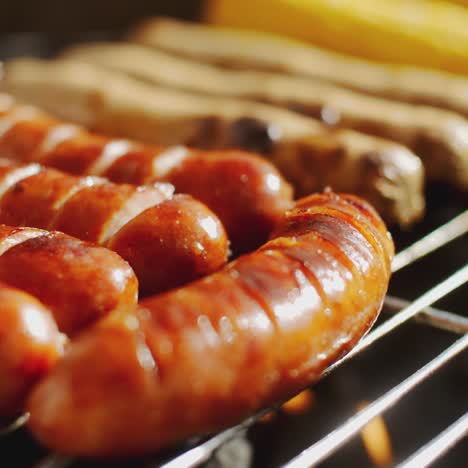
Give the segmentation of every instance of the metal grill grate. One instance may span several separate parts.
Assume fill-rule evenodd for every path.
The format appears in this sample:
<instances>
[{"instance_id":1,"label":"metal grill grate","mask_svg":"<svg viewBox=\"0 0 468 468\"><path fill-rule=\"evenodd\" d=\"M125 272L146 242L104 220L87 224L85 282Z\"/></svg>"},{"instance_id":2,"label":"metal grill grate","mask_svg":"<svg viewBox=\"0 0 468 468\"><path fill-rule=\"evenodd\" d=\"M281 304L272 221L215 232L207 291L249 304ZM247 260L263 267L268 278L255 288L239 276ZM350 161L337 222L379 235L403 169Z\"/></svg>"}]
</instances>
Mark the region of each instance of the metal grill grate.
<instances>
[{"instance_id":1,"label":"metal grill grate","mask_svg":"<svg viewBox=\"0 0 468 468\"><path fill-rule=\"evenodd\" d=\"M466 350L468 346L468 318L452 313L432 308L430 306L456 289L468 282L468 264L461 268L411 302L388 295L385 301L386 309L392 316L370 332L350 353L327 370L326 375L356 355L362 352L409 320L414 318L436 328L448 331L461 336L455 342L410 376L376 399L369 405L331 431L284 465L288 468L298 468L314 466L326 459L338 450L359 432L370 421L396 404L422 382L430 377L453 358ZM441 226L399 253L395 258L392 268L395 273L468 232L468 210L451 221ZM243 430L252 425L271 408L248 419L236 426L223 431L195 445L164 462L148 462L147 467L177 468L197 466L210 459L213 453ZM399 466L407 468L428 466L445 453L468 434L468 412L420 449L406 461ZM63 468L74 463L73 459L56 454L52 454L36 464L34 468ZM27 416L22 416L9 427L0 432L0 436L17 430L27 422Z\"/></svg>"}]
</instances>

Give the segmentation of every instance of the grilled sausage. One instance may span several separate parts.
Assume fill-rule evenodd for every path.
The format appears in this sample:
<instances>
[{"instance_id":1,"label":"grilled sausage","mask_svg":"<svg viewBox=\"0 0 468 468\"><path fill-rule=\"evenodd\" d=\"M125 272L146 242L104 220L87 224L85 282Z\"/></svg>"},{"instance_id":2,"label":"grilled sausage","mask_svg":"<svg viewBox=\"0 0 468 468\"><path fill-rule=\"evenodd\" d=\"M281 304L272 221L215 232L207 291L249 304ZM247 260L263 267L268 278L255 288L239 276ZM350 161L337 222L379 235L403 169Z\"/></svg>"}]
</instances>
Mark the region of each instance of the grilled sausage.
<instances>
[{"instance_id":1,"label":"grilled sausage","mask_svg":"<svg viewBox=\"0 0 468 468\"><path fill-rule=\"evenodd\" d=\"M284 210L290 207L292 202L292 190L273 165L260 157L239 151L225 151L211 152L190 150L184 147L164 148L151 147L124 140L115 140L92 134L75 125L65 124L31 107L16 105L13 99L3 94L0 98L0 155L22 163L36 161L51 167L78 175L103 176L115 182L141 185L156 182L168 182L174 185L178 192L190 194L204 203L218 215L226 229L236 253L252 250L265 241Z\"/></svg>"},{"instance_id":2,"label":"grilled sausage","mask_svg":"<svg viewBox=\"0 0 468 468\"><path fill-rule=\"evenodd\" d=\"M154 292L157 283L159 292L177 287L217 270L227 262L228 242L223 227L216 216L202 204L187 195L175 195L173 199L164 202L145 212L145 216L138 216L125 225L108 243L108 247L129 260L140 281L140 290L143 295L148 295Z\"/></svg>"},{"instance_id":3,"label":"grilled sausage","mask_svg":"<svg viewBox=\"0 0 468 468\"><path fill-rule=\"evenodd\" d=\"M283 212L292 206L292 188L271 163L255 155L236 150L212 151L198 151L179 146L162 152L156 155L147 149L128 154L114 163L103 175L116 182L138 183L138 180L155 180L166 181L174 185L178 192L190 194L207 205L219 217L227 231L233 251L237 254L253 250L268 238ZM135 168L142 169L151 168L151 172L135 177Z\"/></svg>"},{"instance_id":4,"label":"grilled sausage","mask_svg":"<svg viewBox=\"0 0 468 468\"><path fill-rule=\"evenodd\" d=\"M25 397L32 386L51 369L62 354L65 338L60 334L50 313L42 304L30 295L0 283L0 419L15 416L22 408Z\"/></svg>"},{"instance_id":5,"label":"grilled sausage","mask_svg":"<svg viewBox=\"0 0 468 468\"><path fill-rule=\"evenodd\" d=\"M130 266L114 252L79 240L61 233L29 228L17 228L0 224L0 282L25 291L34 296L50 309L61 331L73 335L116 308L137 303L138 282Z\"/></svg>"},{"instance_id":6,"label":"grilled sausage","mask_svg":"<svg viewBox=\"0 0 468 468\"><path fill-rule=\"evenodd\" d=\"M187 144L207 149L240 148L261 152L275 163L287 178L296 186L299 195L307 194L331 185L335 190L352 192L365 196L391 222L407 225L422 215L424 204L422 192L423 170L420 159L406 148L395 143L347 130L330 130L316 120L282 109L251 101L198 95L144 83L92 65L67 60L47 61L20 59L6 64L2 86L4 90L43 107L60 116L104 132L159 144Z\"/></svg>"},{"instance_id":7,"label":"grilled sausage","mask_svg":"<svg viewBox=\"0 0 468 468\"><path fill-rule=\"evenodd\" d=\"M154 83L204 94L253 99L285 107L324 121L328 126L352 129L392 140L407 146L422 158L429 179L446 181L468 191L468 121L454 113L432 107L410 105L364 95L312 79L304 79L272 73L252 71L227 70L207 64L198 63L165 53L156 49L151 49L134 44L117 43L78 45L64 52L66 58L103 66Z\"/></svg>"},{"instance_id":8,"label":"grilled sausage","mask_svg":"<svg viewBox=\"0 0 468 468\"><path fill-rule=\"evenodd\" d=\"M0 418L13 416L21 410L25 396L35 382L49 371L61 354L65 338L59 331L73 336L115 309L120 307L135 306L137 300L138 282L130 266L114 252L57 232L49 232L41 229L12 227L1 224L0 230Z\"/></svg>"},{"instance_id":9,"label":"grilled sausage","mask_svg":"<svg viewBox=\"0 0 468 468\"><path fill-rule=\"evenodd\" d=\"M0 160L0 223L16 226L30 226L44 229L61 231L81 239L107 246L117 251L134 268L141 285L141 293L148 294L175 287L216 270L226 262L228 253L228 240L219 219L204 205L188 196L172 196L172 187L167 184L157 184L150 186L139 186L109 183L103 179L90 177L79 178L51 169L44 169L39 164L16 165L6 160ZM177 226L182 220L185 224L184 228ZM162 268L167 268L167 275L162 272Z\"/></svg>"},{"instance_id":10,"label":"grilled sausage","mask_svg":"<svg viewBox=\"0 0 468 468\"><path fill-rule=\"evenodd\" d=\"M278 71L287 74L302 76L331 83L368 94L407 102L434 106L454 111L468 117L468 80L463 77L439 71L428 70L415 67L378 64L342 55L268 34L251 33L232 29L209 27L199 24L185 23L171 19L157 18L143 23L130 38L147 46L153 46L183 56L232 68Z\"/></svg>"},{"instance_id":11,"label":"grilled sausage","mask_svg":"<svg viewBox=\"0 0 468 468\"><path fill-rule=\"evenodd\" d=\"M178 290L143 301L137 311L118 311L75 340L66 356L49 376L37 386L29 401L30 428L42 443L61 452L86 456L131 455L151 452L194 434L204 433L234 423L253 411L287 397L319 379L325 368L352 348L373 323L381 307L389 279L393 245L381 220L367 203L356 198L326 193L300 201L298 207L286 213L271 240L257 251L239 258L221 271Z\"/></svg>"}]
</instances>

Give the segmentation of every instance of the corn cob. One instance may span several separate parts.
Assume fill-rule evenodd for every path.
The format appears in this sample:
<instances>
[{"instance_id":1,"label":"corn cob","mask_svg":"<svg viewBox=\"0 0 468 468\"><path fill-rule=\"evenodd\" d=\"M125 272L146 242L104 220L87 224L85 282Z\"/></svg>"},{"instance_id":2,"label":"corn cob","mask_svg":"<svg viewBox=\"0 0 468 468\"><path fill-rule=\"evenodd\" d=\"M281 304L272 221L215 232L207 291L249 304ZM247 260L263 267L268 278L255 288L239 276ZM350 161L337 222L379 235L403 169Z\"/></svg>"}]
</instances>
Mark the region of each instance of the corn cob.
<instances>
[{"instance_id":1,"label":"corn cob","mask_svg":"<svg viewBox=\"0 0 468 468\"><path fill-rule=\"evenodd\" d=\"M448 0L449 3L453 3L461 5L466 6L468 7L468 0Z\"/></svg>"},{"instance_id":2,"label":"corn cob","mask_svg":"<svg viewBox=\"0 0 468 468\"><path fill-rule=\"evenodd\" d=\"M440 1L376 0L252 0L245 2L234 0L210 0L205 14L210 22L222 25L254 29L276 33L308 41L323 47L377 61L392 63L412 64L430 68L435 68L468 75L468 11L463 7Z\"/></svg>"}]
</instances>

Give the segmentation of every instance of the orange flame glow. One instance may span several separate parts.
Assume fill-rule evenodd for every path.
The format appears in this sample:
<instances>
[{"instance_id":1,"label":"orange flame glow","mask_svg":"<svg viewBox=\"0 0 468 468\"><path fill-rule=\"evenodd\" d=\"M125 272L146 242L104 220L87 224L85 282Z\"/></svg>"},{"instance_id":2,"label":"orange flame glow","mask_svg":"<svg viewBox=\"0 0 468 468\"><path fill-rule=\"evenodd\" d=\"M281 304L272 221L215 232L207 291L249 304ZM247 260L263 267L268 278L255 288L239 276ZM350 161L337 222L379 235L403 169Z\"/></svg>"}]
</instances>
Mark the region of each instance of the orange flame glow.
<instances>
[{"instance_id":1,"label":"orange flame glow","mask_svg":"<svg viewBox=\"0 0 468 468\"><path fill-rule=\"evenodd\" d=\"M386 425L382 416L377 416L368 423L361 431L361 437L365 448L370 459L375 466L379 467L391 465L393 460L392 450L390 437ZM359 405L357 409L359 411L366 407L369 404L365 402Z\"/></svg>"},{"instance_id":2,"label":"orange flame glow","mask_svg":"<svg viewBox=\"0 0 468 468\"><path fill-rule=\"evenodd\" d=\"M282 410L289 414L300 414L304 413L310 409L314 405L315 401L315 395L310 389L306 389L282 405Z\"/></svg>"}]
</instances>

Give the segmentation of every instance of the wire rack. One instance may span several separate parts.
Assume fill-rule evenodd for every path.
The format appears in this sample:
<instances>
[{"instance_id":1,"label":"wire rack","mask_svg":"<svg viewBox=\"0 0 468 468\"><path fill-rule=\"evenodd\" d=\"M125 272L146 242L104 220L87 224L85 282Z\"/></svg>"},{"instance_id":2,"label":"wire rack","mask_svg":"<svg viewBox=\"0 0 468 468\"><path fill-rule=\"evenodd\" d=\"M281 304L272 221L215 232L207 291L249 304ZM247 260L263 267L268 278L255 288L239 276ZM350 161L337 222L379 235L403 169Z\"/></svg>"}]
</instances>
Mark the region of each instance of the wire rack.
<instances>
[{"instance_id":1,"label":"wire rack","mask_svg":"<svg viewBox=\"0 0 468 468\"><path fill-rule=\"evenodd\" d=\"M331 456L356 436L373 419L396 405L404 398L454 358L467 350L468 344L468 318L457 314L433 308L433 304L468 282L468 265L464 265L426 291L413 301L409 301L388 295L385 300L385 309L390 315L385 321L375 328L345 357L326 370L325 376L360 353L369 352L371 347L390 333L394 333L405 323L411 320L421 321L434 328L450 332L455 337L450 345L408 377L372 401L369 405L346 420L284 464L284 468L298 468L316 466ZM227 429L201 441L193 443L185 450L164 460L150 461L144 465L148 468L178 468L199 466L211 458L213 454L234 437L257 422L270 408L249 418L238 425ZM425 256L434 252L468 232L468 210L434 230L397 254L392 265L392 269L395 275ZM401 468L418 468L429 466L468 435L468 411L465 414L419 448L405 461L398 466ZM63 468L73 465L74 459L57 454L50 454L34 465L34 468ZM9 434L21 428L27 421L27 415L24 415L8 427L0 431L0 436Z\"/></svg>"}]
</instances>

